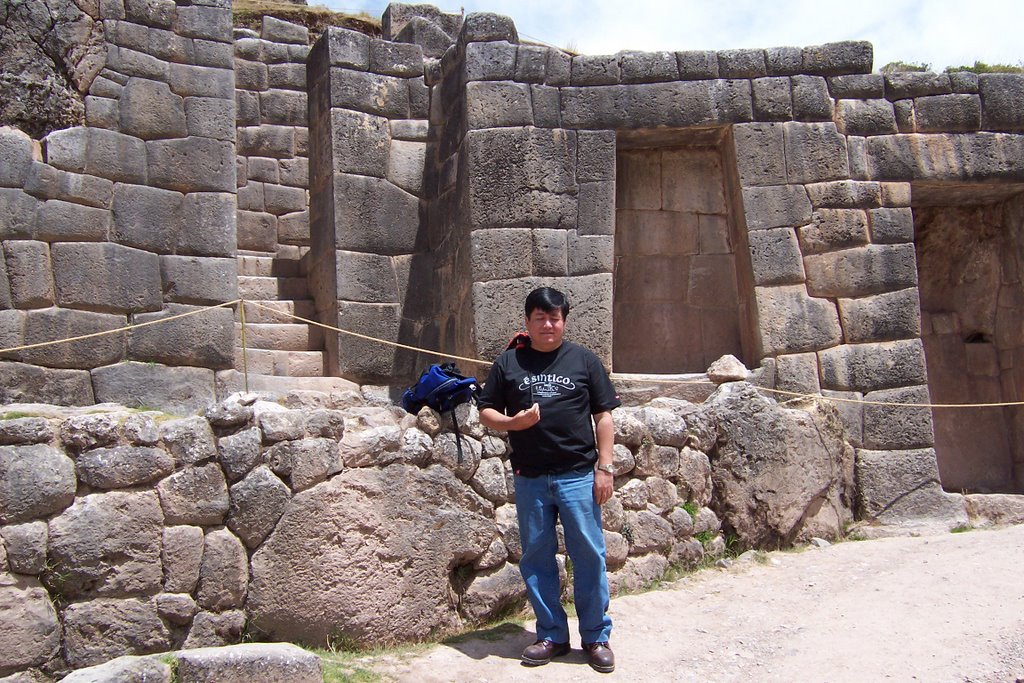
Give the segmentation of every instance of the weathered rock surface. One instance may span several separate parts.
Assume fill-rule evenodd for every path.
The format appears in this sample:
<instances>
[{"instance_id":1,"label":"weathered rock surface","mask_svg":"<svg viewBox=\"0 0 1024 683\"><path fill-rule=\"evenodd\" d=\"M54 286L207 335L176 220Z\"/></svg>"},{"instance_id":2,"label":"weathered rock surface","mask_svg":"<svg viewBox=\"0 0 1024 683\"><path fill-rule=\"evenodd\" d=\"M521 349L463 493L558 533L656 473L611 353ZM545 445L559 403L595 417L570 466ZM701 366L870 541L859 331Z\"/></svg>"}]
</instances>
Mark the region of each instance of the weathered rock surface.
<instances>
[{"instance_id":1,"label":"weathered rock surface","mask_svg":"<svg viewBox=\"0 0 1024 683\"><path fill-rule=\"evenodd\" d=\"M844 523L852 520L854 451L845 441L843 427L837 412L828 404L817 402L805 409L784 408L761 396L751 384L725 384L709 400L705 407L716 419L718 427L718 447L710 456L715 493L712 503L726 527L747 547L774 547L817 536L834 539L842 535Z\"/></svg>"},{"instance_id":2,"label":"weathered rock surface","mask_svg":"<svg viewBox=\"0 0 1024 683\"><path fill-rule=\"evenodd\" d=\"M460 620L451 606L451 580L448 572L484 554L497 532L491 517L494 508L442 467L435 466L422 470L407 465L392 465L378 470L361 468L346 471L294 497L274 532L252 558L252 578L247 606L254 626L273 637L322 644L330 637L341 635L365 643L388 641L400 633L413 638L457 626Z\"/></svg>"},{"instance_id":3,"label":"weathered rock surface","mask_svg":"<svg viewBox=\"0 0 1024 683\"><path fill-rule=\"evenodd\" d=\"M0 612L3 616L4 628L0 629L0 676L5 676L29 667L40 666L59 653L61 639L61 626L56 611L46 590L35 577L17 576L7 573L0 573Z\"/></svg>"}]
</instances>

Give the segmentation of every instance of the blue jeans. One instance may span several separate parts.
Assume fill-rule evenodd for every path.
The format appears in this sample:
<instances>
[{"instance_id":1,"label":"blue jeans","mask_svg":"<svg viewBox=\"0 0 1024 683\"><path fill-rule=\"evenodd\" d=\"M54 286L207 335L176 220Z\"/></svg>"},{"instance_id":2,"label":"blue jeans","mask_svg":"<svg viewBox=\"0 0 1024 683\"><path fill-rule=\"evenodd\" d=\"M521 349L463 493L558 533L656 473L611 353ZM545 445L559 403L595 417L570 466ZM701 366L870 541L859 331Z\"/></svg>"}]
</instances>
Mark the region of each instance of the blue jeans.
<instances>
[{"instance_id":1,"label":"blue jeans","mask_svg":"<svg viewBox=\"0 0 1024 683\"><path fill-rule=\"evenodd\" d=\"M535 477L514 476L518 521L523 552L519 565L537 621L537 637L560 643L570 642L567 616L561 605L561 588L556 558L557 546L556 521L561 518L567 552L572 562L574 595L582 644L608 641L613 625L607 613L609 603L609 592L606 573L605 544L601 521L601 508L595 501L593 491L594 477L593 470Z\"/></svg>"}]
</instances>

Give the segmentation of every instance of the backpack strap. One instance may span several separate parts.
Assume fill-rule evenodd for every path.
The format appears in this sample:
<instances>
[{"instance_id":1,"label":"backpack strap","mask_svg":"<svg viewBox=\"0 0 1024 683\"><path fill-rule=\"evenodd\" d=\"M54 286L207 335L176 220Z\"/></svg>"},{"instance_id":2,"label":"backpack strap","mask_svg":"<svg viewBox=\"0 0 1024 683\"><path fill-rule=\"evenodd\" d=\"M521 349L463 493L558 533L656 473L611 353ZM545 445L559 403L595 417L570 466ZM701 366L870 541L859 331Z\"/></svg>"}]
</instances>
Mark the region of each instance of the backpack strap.
<instances>
[{"instance_id":1,"label":"backpack strap","mask_svg":"<svg viewBox=\"0 0 1024 683\"><path fill-rule=\"evenodd\" d=\"M449 412L452 420L455 436L458 456L457 461L458 465L461 465L463 461L463 452L461 444L461 433L459 427L455 410L456 406L452 406Z\"/></svg>"}]
</instances>

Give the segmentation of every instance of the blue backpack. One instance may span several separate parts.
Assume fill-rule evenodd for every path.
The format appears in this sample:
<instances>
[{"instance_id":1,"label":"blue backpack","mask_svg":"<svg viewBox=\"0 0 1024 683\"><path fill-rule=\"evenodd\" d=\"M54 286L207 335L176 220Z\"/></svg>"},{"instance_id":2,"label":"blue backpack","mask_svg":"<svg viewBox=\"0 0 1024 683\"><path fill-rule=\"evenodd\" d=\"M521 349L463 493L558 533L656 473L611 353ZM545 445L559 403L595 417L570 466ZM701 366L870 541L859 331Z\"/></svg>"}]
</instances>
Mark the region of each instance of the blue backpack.
<instances>
[{"instance_id":1,"label":"blue backpack","mask_svg":"<svg viewBox=\"0 0 1024 683\"><path fill-rule=\"evenodd\" d=\"M459 405L476 400L479 388L475 377L467 377L461 374L454 363L432 365L423 371L417 383L407 389L402 396L401 402L404 409L413 414L417 414L422 407L427 406L441 413L450 413L455 432L459 464L464 460L460 440L461 435L454 410Z\"/></svg>"}]
</instances>

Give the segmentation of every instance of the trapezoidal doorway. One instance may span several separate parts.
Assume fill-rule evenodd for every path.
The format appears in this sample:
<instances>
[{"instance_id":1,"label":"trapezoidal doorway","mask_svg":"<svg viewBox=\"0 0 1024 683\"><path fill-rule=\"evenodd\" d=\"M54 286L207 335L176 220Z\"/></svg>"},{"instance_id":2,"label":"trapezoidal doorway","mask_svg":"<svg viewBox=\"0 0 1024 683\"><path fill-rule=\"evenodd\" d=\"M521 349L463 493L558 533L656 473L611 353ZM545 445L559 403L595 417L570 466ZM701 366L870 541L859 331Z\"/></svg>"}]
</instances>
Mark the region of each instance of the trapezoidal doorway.
<instances>
[{"instance_id":1,"label":"trapezoidal doorway","mask_svg":"<svg viewBox=\"0 0 1024 683\"><path fill-rule=\"evenodd\" d=\"M616 183L616 219L614 249L613 338L613 370L618 373L676 374L702 372L715 360L727 353L744 360L745 306L737 275L737 232L734 219L735 163L726 159L723 129L618 132Z\"/></svg>"},{"instance_id":2,"label":"trapezoidal doorway","mask_svg":"<svg viewBox=\"0 0 1024 683\"><path fill-rule=\"evenodd\" d=\"M952 183L914 183L912 192L923 336L932 402L985 404L1020 401L1024 395L1024 185ZM993 406L956 409L933 408L936 456L941 482L946 491L1024 493L1024 409L1020 406Z\"/></svg>"}]
</instances>

